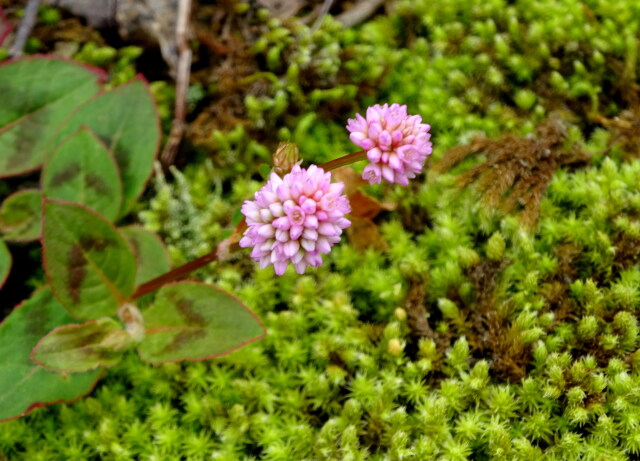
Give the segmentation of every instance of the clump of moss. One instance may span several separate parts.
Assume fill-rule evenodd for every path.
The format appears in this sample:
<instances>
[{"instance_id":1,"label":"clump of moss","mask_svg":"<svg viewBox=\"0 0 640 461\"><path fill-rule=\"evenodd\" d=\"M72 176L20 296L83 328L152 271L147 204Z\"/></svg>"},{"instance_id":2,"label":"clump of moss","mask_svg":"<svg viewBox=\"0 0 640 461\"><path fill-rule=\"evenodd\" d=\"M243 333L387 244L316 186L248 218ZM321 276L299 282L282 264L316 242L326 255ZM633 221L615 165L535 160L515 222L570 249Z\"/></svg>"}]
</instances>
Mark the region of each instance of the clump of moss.
<instances>
[{"instance_id":1,"label":"clump of moss","mask_svg":"<svg viewBox=\"0 0 640 461\"><path fill-rule=\"evenodd\" d=\"M358 250L346 242L334 248L323 267L301 277L288 270L281 278L257 269L246 255L196 274L240 296L263 320L269 333L263 340L216 361L148 368L130 359L109 372L93 395L74 404L41 409L23 419L2 424L0 452L10 459L201 459L235 460L348 459L628 459L640 456L639 401L640 342L637 315L640 298L640 164L619 126L602 122L632 109L637 42L628 37L640 28L637 2L518 2L468 0L457 2L397 1L392 13L349 31L327 22L334 33L315 36L301 25L271 22L268 38L268 48L253 50L277 81L264 98L273 98L284 81L285 111L261 113L265 123L212 134L223 162L191 165L168 181L159 174L150 207L139 214L147 226L162 233L177 262L201 255L224 236L240 203L260 186L250 163L230 172L230 163L267 160L269 144L287 136L299 141L303 158L316 161L348 149L343 114L332 113L332 98L312 101L316 76L320 91L340 84L341 72L353 72L357 91L348 104L388 101L406 103L433 125L437 159L445 165L454 149L456 167L434 169L409 188L375 187L373 193L399 206L374 218L387 248ZM303 96L294 102L282 59L312 57L311 63L326 45L326 68L310 66L297 76ZM533 196L537 218L523 225L518 206ZM460 178L479 181L481 192L494 198L487 207L474 187L460 187ZM500 183L496 172L513 172L513 180ZM269 122L275 127L257 141L251 141ZM545 126L551 111L560 118ZM497 210L504 200L519 203Z\"/></svg>"}]
</instances>

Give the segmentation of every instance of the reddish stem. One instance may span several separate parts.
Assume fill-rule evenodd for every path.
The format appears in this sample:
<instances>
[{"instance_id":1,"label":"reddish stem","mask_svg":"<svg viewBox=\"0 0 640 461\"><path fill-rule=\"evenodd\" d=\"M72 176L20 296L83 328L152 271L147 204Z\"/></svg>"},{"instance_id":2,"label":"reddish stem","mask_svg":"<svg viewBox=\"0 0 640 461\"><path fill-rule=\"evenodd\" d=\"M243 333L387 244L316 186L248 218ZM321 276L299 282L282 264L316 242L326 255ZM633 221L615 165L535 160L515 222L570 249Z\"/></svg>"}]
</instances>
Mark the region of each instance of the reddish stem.
<instances>
[{"instance_id":1,"label":"reddish stem","mask_svg":"<svg viewBox=\"0 0 640 461\"><path fill-rule=\"evenodd\" d=\"M352 153L344 156L319 165L317 166L325 171L330 171L344 166L349 165L358 161L365 160L367 159L366 151L363 150L358 152Z\"/></svg>"},{"instance_id":2,"label":"reddish stem","mask_svg":"<svg viewBox=\"0 0 640 461\"><path fill-rule=\"evenodd\" d=\"M220 245L213 251L174 269L166 273L139 286L135 292L131 297L131 301L154 291L166 284L180 279L184 277L195 270L200 268L214 261L218 258L218 252ZM246 221L244 218L235 228L233 234L229 237L230 243L230 247L239 240L236 238L243 233L246 228ZM225 245L227 240L220 243Z\"/></svg>"},{"instance_id":3,"label":"reddish stem","mask_svg":"<svg viewBox=\"0 0 640 461\"><path fill-rule=\"evenodd\" d=\"M132 295L132 299L135 299L154 291L165 284L179 279L193 271L217 259L217 248L216 250L176 268L154 279L139 286L135 293Z\"/></svg>"}]
</instances>

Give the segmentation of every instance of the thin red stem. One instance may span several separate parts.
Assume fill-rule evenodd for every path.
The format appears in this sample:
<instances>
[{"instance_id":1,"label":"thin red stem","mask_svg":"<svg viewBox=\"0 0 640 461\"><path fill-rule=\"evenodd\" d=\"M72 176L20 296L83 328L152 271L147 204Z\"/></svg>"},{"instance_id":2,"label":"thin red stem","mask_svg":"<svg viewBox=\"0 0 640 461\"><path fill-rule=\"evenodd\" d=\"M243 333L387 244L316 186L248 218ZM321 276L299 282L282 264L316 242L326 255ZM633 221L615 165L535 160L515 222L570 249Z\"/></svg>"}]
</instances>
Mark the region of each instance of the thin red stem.
<instances>
[{"instance_id":1,"label":"thin red stem","mask_svg":"<svg viewBox=\"0 0 640 461\"><path fill-rule=\"evenodd\" d=\"M152 292L159 288L165 284L179 279L187 275L191 272L217 259L217 248L216 250L176 268L154 279L139 286L135 293L132 295L132 299L135 299Z\"/></svg>"},{"instance_id":2,"label":"thin red stem","mask_svg":"<svg viewBox=\"0 0 640 461\"><path fill-rule=\"evenodd\" d=\"M218 258L219 245L215 250L168 272L139 286L131 298L133 300L152 292L166 284L180 279L184 277L195 270L200 268L214 261ZM242 234L246 228L246 221L244 218L236 227L230 239L232 244L237 242L237 240L233 241L234 237Z\"/></svg>"},{"instance_id":3,"label":"thin red stem","mask_svg":"<svg viewBox=\"0 0 640 461\"><path fill-rule=\"evenodd\" d=\"M344 166L349 165L358 161L367 160L366 151L363 150L358 152L352 153L319 165L317 165L325 171L330 171Z\"/></svg>"}]
</instances>

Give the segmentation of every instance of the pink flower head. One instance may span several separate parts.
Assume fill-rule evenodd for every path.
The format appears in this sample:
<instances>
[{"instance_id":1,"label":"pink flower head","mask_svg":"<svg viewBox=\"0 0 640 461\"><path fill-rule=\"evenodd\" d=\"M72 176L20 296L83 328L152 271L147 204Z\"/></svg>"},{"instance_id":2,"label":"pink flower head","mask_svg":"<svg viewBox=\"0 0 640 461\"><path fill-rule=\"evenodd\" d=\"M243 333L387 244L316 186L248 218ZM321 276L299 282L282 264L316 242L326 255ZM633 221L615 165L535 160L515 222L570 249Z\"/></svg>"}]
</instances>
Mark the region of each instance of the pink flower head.
<instances>
[{"instance_id":1,"label":"pink flower head","mask_svg":"<svg viewBox=\"0 0 640 461\"><path fill-rule=\"evenodd\" d=\"M404 185L408 185L408 179L413 178L422 170L426 157L432 153L432 145L429 132L430 125L422 123L422 118L418 115L408 115L406 105L393 104L375 105L366 110L366 119L359 114L353 119L349 119L347 127L352 142L361 147L367 152L367 156L371 163L364 168L363 179L368 180L370 184L380 183L383 178L390 182Z\"/></svg>"},{"instance_id":2,"label":"pink flower head","mask_svg":"<svg viewBox=\"0 0 640 461\"><path fill-rule=\"evenodd\" d=\"M261 269L273 264L276 275L282 275L290 262L299 274L303 274L308 266L316 267L322 264L322 254L327 254L335 243L339 242L342 231L352 223L343 216L351 211L347 197L343 195L344 183L331 183L331 174L312 164L307 170L295 165L291 171L282 178L273 172L268 182L256 193L253 201L246 200L241 210L246 219L248 228L239 243L240 247L254 247L250 255L260 263Z\"/></svg>"}]
</instances>

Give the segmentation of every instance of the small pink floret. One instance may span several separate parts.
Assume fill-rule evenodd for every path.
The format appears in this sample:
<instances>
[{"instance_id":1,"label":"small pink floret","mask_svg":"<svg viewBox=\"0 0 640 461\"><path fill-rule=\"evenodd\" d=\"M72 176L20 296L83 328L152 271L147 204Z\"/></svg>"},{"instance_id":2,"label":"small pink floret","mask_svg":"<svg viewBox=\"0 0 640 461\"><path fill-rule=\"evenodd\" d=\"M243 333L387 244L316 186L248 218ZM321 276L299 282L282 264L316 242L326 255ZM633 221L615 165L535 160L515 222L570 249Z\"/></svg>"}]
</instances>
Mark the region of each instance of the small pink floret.
<instances>
[{"instance_id":1,"label":"small pink floret","mask_svg":"<svg viewBox=\"0 0 640 461\"><path fill-rule=\"evenodd\" d=\"M356 118L348 120L347 129L350 133L351 141L366 151L370 164L364 169L363 178L371 184L379 183L384 179L390 182L407 185L409 179L413 178L422 171L426 157L432 153L432 144L430 140L430 125L423 123L420 115L408 115L406 105L394 104L390 106L386 104L369 107L366 112L366 118L356 113Z\"/></svg>"},{"instance_id":2,"label":"small pink floret","mask_svg":"<svg viewBox=\"0 0 640 461\"><path fill-rule=\"evenodd\" d=\"M342 194L344 187L342 183L331 183L331 174L313 164L307 170L296 164L290 173L281 178L273 172L268 182L256 193L253 201L246 200L241 210L246 219L248 227L239 243L241 247L252 247L251 256L260 264L261 269L273 264L276 275L282 275L290 263L299 274L303 274L308 266L316 267L322 264L322 254L328 254L332 246L339 241L343 230L351 224L344 216L351 211L349 202L346 196Z\"/></svg>"}]
</instances>

